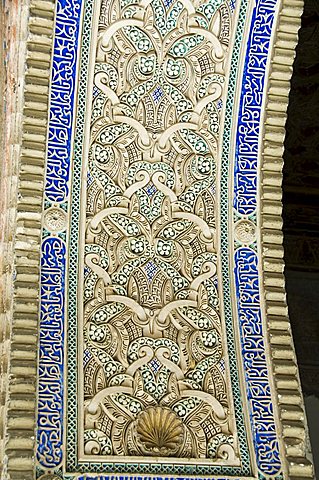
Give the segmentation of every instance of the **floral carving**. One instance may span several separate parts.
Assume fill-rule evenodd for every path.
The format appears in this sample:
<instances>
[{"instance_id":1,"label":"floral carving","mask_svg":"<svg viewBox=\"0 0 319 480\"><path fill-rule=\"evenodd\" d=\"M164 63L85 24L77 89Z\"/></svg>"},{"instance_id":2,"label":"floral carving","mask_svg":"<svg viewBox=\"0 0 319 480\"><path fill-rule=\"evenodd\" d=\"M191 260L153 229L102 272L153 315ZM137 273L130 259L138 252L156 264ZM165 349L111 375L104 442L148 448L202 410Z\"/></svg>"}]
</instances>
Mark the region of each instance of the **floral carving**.
<instances>
[{"instance_id":1,"label":"floral carving","mask_svg":"<svg viewBox=\"0 0 319 480\"><path fill-rule=\"evenodd\" d=\"M45 228L53 233L61 232L61 231L65 230L67 222L67 217L65 212L61 209L52 207L46 211L44 218L44 224Z\"/></svg>"},{"instance_id":2,"label":"floral carving","mask_svg":"<svg viewBox=\"0 0 319 480\"><path fill-rule=\"evenodd\" d=\"M84 256L84 347L85 451L93 455L140 456L201 458L226 464L239 465L238 447L233 437L235 432L233 408L227 387L230 383L225 345L225 328L221 313L216 211L217 207L216 178L219 170L220 130L223 100L225 95L225 67L228 63L231 11L228 1L193 3L188 1L164 2L153 0L137 4L129 2L102 2L95 65L87 181L87 201Z\"/></svg>"}]
</instances>

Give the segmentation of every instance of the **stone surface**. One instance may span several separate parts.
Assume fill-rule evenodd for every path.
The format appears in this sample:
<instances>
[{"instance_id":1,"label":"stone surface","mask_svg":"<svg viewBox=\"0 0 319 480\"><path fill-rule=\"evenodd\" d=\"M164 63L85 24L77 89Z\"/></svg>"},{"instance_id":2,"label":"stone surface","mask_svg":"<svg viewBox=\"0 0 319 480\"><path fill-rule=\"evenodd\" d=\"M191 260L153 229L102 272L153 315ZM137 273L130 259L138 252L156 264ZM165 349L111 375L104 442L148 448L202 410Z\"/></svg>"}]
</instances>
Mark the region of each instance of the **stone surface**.
<instances>
[{"instance_id":1,"label":"stone surface","mask_svg":"<svg viewBox=\"0 0 319 480\"><path fill-rule=\"evenodd\" d=\"M0 9L0 57L1 61L0 70L0 145L1 152L0 161L0 190L1 194L0 209L0 377L1 381L0 388L0 473L5 467L3 463L5 457L4 452L5 447L7 404L10 344L10 337L12 325L12 316L13 308L12 299L13 259L16 208L17 204L17 189L18 157L15 143L19 143L15 122L17 118L16 105L17 100L18 66L16 62L19 38L19 25L13 20L17 17L19 10L18 1L1 2Z\"/></svg>"}]
</instances>

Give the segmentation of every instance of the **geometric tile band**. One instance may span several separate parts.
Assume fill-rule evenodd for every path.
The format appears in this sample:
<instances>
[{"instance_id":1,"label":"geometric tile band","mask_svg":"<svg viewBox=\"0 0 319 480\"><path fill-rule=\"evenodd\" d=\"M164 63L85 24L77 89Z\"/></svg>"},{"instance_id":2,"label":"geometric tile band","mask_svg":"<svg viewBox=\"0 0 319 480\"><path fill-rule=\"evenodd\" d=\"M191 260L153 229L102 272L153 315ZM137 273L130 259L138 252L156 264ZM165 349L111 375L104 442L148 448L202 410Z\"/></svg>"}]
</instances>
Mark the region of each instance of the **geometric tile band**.
<instances>
[{"instance_id":1,"label":"geometric tile band","mask_svg":"<svg viewBox=\"0 0 319 480\"><path fill-rule=\"evenodd\" d=\"M227 378L227 361L222 353L222 324L219 313L220 303L218 291L214 195L218 158L219 113L215 104L223 98L223 70L229 37L225 36L225 52L218 61L220 73L209 76L214 61L208 56L210 41L200 38L184 48L172 32L177 28L179 17L188 13L179 2L169 13L176 19L163 26L158 19L157 49L138 29L142 20L136 20L134 11L129 14L128 29L122 19L108 26L106 4L102 3L98 37L92 105L91 132L95 131L88 149L88 172L81 175L88 180L81 186L87 197L86 245L78 259L85 257L84 288L80 296L85 298L84 312L78 306L78 332L84 330L84 374L85 432L80 428L76 443L85 442L79 464L72 468L92 469L100 456L101 466L95 466L99 471L108 460L117 462L116 468L127 472L128 465L119 466L120 454L127 462L136 461L141 454L150 464L142 469L161 468L152 464L152 457L161 455L163 460L162 472L170 457L197 458L195 471L210 471L228 463L217 458L219 448L234 451L234 436L227 426L230 420L220 411L224 421L213 420L215 409L222 405L213 393L217 387L204 387L214 370L225 390ZM143 421L152 422L149 427L159 439L162 434L156 425L165 419L179 434L169 447L134 443ZM195 82L200 90L190 101L188 91L193 81L186 79L196 66L198 73ZM191 112L198 103L196 122L209 121L209 130L196 124ZM215 461L204 468L210 447L209 443L216 445L213 450ZM128 68L126 85L118 70L124 61ZM200 201L212 204L201 214L195 205ZM198 301L198 287L209 303L203 308ZM195 55L197 50L200 59L207 57L208 64L201 67ZM142 37L136 48L131 47L136 34ZM111 31L119 37L109 49L108 42L112 41ZM187 50L194 51L192 62L186 60ZM102 192L104 205L94 207ZM234 454L229 454L229 463L238 464ZM175 465L176 473L185 471L185 467ZM216 336L209 347L206 337ZM99 438L105 447L101 454ZM187 180L183 178L187 169L190 173ZM123 250L116 261L118 247ZM99 47L103 37L107 45ZM72 266L79 262L73 256ZM104 343L106 338L110 338L110 345ZM111 343L114 356L109 355ZM179 104L173 112L174 101ZM130 217L132 208L137 212ZM212 21L212 11L207 18ZM189 242L188 252L183 252ZM145 112L139 110L145 104ZM147 143L141 146L141 138Z\"/></svg>"},{"instance_id":2,"label":"geometric tile band","mask_svg":"<svg viewBox=\"0 0 319 480\"><path fill-rule=\"evenodd\" d=\"M65 238L67 201L69 197L69 184L71 156L71 148L76 75L81 0L73 1L58 0L56 10L55 31L51 81L46 173L44 225L43 238L41 249L41 299L39 353L38 402L37 458L42 468L54 468L61 464L63 457L63 444L64 384L63 380L65 343L64 326L65 319L66 247Z\"/></svg>"}]
</instances>

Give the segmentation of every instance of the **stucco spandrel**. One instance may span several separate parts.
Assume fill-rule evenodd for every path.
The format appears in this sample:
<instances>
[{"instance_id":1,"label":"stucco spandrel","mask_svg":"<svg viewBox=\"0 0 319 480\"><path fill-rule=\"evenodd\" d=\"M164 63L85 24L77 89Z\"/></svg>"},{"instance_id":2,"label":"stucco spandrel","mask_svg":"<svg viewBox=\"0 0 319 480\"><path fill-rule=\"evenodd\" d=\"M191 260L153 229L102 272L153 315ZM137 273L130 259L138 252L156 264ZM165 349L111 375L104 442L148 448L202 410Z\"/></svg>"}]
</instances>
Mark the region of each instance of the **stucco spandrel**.
<instances>
[{"instance_id":1,"label":"stucco spandrel","mask_svg":"<svg viewBox=\"0 0 319 480\"><path fill-rule=\"evenodd\" d=\"M84 359L79 375L84 375L84 455L136 457L141 456L211 459L217 464L239 465L240 459L231 393L228 361L225 349L226 337L222 315L218 272L218 239L216 233L218 195L216 178L219 174L221 143L220 134L226 91L225 85L230 62L229 45L233 27L232 11L229 3L196 5L186 2L169 2L163 6L158 0L139 5L102 3L98 29L96 61L90 65L94 70L92 105L86 186L82 186L82 194L87 203L86 217L81 220L85 235L83 274L83 290L84 304L80 346Z\"/></svg>"}]
</instances>

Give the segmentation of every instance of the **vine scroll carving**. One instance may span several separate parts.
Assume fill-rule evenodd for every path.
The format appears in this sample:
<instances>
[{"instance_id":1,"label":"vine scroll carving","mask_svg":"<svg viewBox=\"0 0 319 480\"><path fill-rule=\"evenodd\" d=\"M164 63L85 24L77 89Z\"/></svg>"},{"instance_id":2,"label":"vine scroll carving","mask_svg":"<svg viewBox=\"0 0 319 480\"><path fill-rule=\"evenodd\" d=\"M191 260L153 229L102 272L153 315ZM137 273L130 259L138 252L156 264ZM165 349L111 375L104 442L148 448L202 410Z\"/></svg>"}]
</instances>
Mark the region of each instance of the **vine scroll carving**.
<instances>
[{"instance_id":1,"label":"vine scroll carving","mask_svg":"<svg viewBox=\"0 0 319 480\"><path fill-rule=\"evenodd\" d=\"M143 1L139 5L129 1L101 2L94 77L86 185L86 198L84 264L83 352L85 417L84 422L84 451L86 455L145 456L211 459L224 464L238 465L240 461L231 392L219 279L218 212L219 199L216 178L219 174L221 145L220 136L226 90L225 78L229 64L229 43L233 21L231 4L227 1L209 2L201 5L184 0L175 2Z\"/></svg>"}]
</instances>

